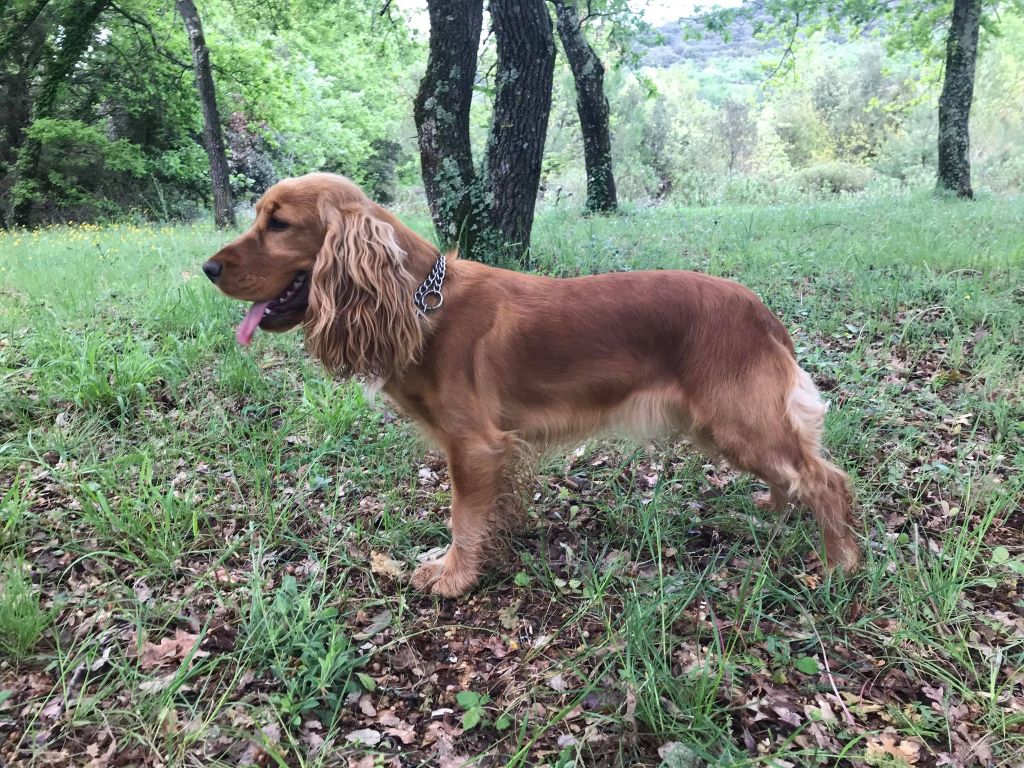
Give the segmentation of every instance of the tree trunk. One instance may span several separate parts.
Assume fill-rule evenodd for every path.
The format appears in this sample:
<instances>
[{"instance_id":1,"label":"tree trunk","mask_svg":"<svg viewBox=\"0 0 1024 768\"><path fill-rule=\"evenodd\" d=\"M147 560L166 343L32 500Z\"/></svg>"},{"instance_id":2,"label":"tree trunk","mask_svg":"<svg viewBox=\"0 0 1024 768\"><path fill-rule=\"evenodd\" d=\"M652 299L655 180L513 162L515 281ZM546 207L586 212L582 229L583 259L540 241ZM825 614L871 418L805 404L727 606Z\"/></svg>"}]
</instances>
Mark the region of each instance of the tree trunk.
<instances>
[{"instance_id":1,"label":"tree trunk","mask_svg":"<svg viewBox=\"0 0 1024 768\"><path fill-rule=\"evenodd\" d=\"M486 198L489 202L487 244L492 260L526 266L551 102L555 51L551 19L544 0L490 0L490 12L497 45L496 93L483 173Z\"/></svg>"},{"instance_id":2,"label":"tree trunk","mask_svg":"<svg viewBox=\"0 0 1024 768\"><path fill-rule=\"evenodd\" d=\"M613 174L609 122L609 105L603 87L604 66L583 33L576 0L551 0L555 8L559 36L574 78L577 96L577 108L582 134L587 181L587 210L597 212L613 212L617 206L616 188Z\"/></svg>"},{"instance_id":3,"label":"tree trunk","mask_svg":"<svg viewBox=\"0 0 1024 768\"><path fill-rule=\"evenodd\" d=\"M970 198L974 195L971 186L969 152L969 120L973 96L981 12L981 0L955 0L947 39L944 83L939 101L938 162L938 189L951 191L963 198Z\"/></svg>"},{"instance_id":4,"label":"tree trunk","mask_svg":"<svg viewBox=\"0 0 1024 768\"><path fill-rule=\"evenodd\" d=\"M51 117L54 113L61 86L73 72L75 66L93 42L96 24L110 0L83 0L69 8L64 26L64 37L60 49L44 67L39 87L34 97L32 112L32 120ZM31 214L34 201L46 193L46 180L39 178L39 167L42 157L42 145L37 141L31 140L25 142L19 149L15 169L16 182L12 197L14 203L11 219L16 226L28 226L31 222Z\"/></svg>"},{"instance_id":5,"label":"tree trunk","mask_svg":"<svg viewBox=\"0 0 1024 768\"><path fill-rule=\"evenodd\" d=\"M414 117L419 141L422 177L436 232L444 247L458 246L465 256L471 255L478 228L478 207L475 203L477 181L473 163L470 140L470 107L477 64L477 55L482 25L483 0L428 0L430 31L428 63L414 103Z\"/></svg>"},{"instance_id":6,"label":"tree trunk","mask_svg":"<svg viewBox=\"0 0 1024 768\"><path fill-rule=\"evenodd\" d=\"M5 13L0 16L3 22L3 29L0 33L0 63L3 63L12 47L29 30L50 0L34 0L27 8L22 8L20 15L16 8L9 14Z\"/></svg>"},{"instance_id":7,"label":"tree trunk","mask_svg":"<svg viewBox=\"0 0 1024 768\"><path fill-rule=\"evenodd\" d=\"M176 6L182 18L189 38L196 83L202 107L204 122L204 144L209 161L213 192L215 221L218 228L235 227L235 220L224 141L220 124L208 51L203 34L201 21L193 0L176 0Z\"/></svg>"}]
</instances>

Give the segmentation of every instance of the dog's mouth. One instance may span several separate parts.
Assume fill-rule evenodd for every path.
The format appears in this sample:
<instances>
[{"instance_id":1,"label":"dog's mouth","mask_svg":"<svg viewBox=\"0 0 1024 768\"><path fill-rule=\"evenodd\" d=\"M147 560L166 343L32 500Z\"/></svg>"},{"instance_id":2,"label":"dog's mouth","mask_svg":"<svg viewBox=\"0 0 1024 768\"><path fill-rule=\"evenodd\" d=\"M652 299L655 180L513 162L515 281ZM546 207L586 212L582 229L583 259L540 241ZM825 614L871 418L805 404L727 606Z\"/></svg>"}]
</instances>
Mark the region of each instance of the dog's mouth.
<instances>
[{"instance_id":1,"label":"dog's mouth","mask_svg":"<svg viewBox=\"0 0 1024 768\"><path fill-rule=\"evenodd\" d=\"M267 331L282 331L293 327L303 320L308 305L309 289L308 273L303 271L298 273L286 289L277 297L269 301L253 303L236 332L236 340L243 346L250 344L257 327Z\"/></svg>"}]
</instances>

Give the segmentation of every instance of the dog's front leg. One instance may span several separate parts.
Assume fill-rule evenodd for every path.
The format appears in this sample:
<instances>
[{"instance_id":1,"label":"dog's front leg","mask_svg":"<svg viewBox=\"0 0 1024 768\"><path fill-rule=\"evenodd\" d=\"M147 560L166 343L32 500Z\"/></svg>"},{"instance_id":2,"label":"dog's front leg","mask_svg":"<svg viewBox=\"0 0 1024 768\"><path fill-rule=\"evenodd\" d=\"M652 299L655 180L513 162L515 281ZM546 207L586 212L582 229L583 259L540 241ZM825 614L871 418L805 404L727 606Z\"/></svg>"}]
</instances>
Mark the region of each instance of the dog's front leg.
<instances>
[{"instance_id":1,"label":"dog's front leg","mask_svg":"<svg viewBox=\"0 0 1024 768\"><path fill-rule=\"evenodd\" d=\"M507 452L505 441L499 437L472 436L459 441L447 441L446 450L452 482L452 543L447 553L436 561L425 563L416 569L412 578L413 587L450 597L462 594L476 583L487 547L494 532L498 495Z\"/></svg>"}]
</instances>

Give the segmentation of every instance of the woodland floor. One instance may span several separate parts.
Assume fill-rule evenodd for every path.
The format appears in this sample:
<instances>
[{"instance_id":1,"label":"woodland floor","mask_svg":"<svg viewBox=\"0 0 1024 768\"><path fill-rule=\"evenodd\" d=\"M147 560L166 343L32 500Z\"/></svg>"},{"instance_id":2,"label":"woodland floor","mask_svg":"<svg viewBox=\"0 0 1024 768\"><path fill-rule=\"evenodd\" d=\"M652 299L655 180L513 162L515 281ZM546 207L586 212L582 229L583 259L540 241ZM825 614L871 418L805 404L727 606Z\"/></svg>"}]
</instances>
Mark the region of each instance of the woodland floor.
<instances>
[{"instance_id":1,"label":"woodland floor","mask_svg":"<svg viewBox=\"0 0 1024 768\"><path fill-rule=\"evenodd\" d=\"M443 463L386 404L367 405L357 384L333 384L304 356L298 335L262 336L244 351L232 339L241 310L195 273L225 236L201 227L75 227L0 236L0 764L35 766L454 766L458 765L569 766L1022 766L1024 754L1024 200L957 203L915 197L817 202L797 206L635 210L604 221L551 210L540 215L535 234L539 270L560 275L639 268L692 268L735 278L757 291L791 328L802 362L831 401L826 441L835 460L853 475L861 507L868 563L854 578L831 577L822 570L814 521L798 510L781 519L754 505L764 488L684 446L595 441L541 463L528 529L515 540L517 560L462 601L422 596L407 584L418 557L448 542L449 481Z\"/></svg>"}]
</instances>

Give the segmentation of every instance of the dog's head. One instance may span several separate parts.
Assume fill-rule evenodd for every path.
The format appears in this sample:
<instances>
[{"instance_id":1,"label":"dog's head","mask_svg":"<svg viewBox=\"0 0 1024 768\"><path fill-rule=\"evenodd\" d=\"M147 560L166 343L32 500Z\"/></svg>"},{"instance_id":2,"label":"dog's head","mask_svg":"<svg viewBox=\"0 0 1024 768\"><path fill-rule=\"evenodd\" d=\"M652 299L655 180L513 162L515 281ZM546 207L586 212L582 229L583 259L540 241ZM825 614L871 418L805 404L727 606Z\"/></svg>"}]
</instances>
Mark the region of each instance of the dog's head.
<instances>
[{"instance_id":1,"label":"dog's head","mask_svg":"<svg viewBox=\"0 0 1024 768\"><path fill-rule=\"evenodd\" d=\"M250 229L203 264L203 271L226 295L253 302L235 335L240 344L248 345L257 328L280 333L303 323L308 350L331 371L343 374L360 373L387 378L413 361L422 343L422 333L413 301L416 285L406 268L406 250L399 244L398 221L366 196L359 187L344 177L319 173L281 181L266 192L256 205L256 219ZM403 233L401 239L411 243L417 239Z\"/></svg>"}]
</instances>

